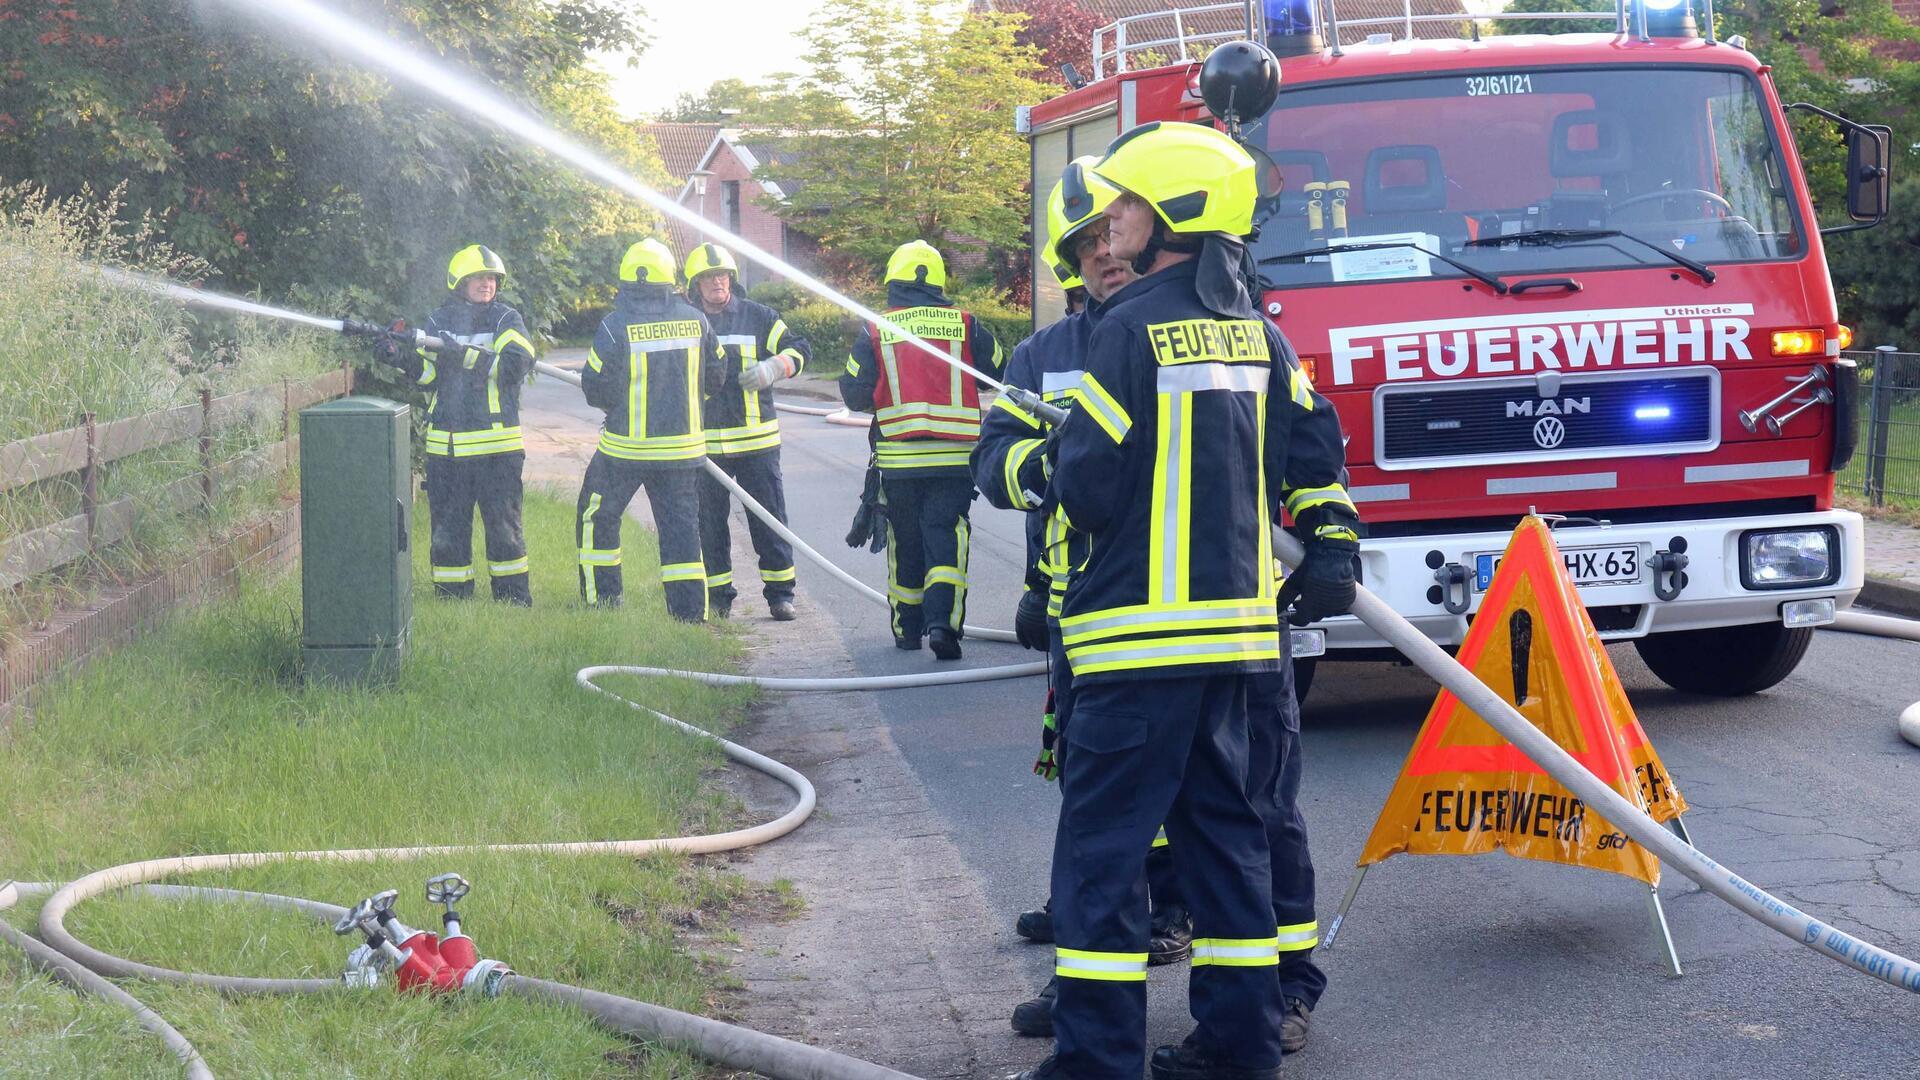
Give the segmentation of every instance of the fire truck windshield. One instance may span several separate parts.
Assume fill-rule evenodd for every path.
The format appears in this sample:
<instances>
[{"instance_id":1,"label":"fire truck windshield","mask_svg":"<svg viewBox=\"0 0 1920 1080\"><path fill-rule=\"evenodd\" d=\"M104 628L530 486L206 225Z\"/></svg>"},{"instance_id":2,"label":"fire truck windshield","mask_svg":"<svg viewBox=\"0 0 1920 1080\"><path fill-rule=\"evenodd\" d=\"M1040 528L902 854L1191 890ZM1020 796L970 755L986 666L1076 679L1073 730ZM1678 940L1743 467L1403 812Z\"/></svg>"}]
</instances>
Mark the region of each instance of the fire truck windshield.
<instances>
[{"instance_id":1,"label":"fire truck windshield","mask_svg":"<svg viewBox=\"0 0 1920 1080\"><path fill-rule=\"evenodd\" d=\"M1705 265L1798 258L1807 246L1778 141L1755 80L1743 70L1636 66L1454 74L1382 81L1311 84L1285 90L1267 116L1246 130L1248 144L1268 150L1278 176L1268 176L1256 252L1270 286L1280 288L1466 275L1462 265L1496 275L1675 265L1650 244ZM1569 243L1498 242L1498 236L1565 230ZM1274 258L1325 247L1329 254Z\"/></svg>"}]
</instances>

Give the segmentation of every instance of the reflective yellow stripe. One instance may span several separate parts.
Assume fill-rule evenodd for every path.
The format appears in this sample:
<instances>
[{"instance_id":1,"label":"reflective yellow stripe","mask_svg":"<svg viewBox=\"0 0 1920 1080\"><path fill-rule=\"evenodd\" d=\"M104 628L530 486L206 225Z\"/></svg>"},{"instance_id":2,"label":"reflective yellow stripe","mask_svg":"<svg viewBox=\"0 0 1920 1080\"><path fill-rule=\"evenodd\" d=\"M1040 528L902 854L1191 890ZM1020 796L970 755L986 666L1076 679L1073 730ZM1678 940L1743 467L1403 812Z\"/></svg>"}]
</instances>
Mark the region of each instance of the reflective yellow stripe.
<instances>
[{"instance_id":1,"label":"reflective yellow stripe","mask_svg":"<svg viewBox=\"0 0 1920 1080\"><path fill-rule=\"evenodd\" d=\"M417 381L418 385L423 386L430 385L436 381L437 375L437 367L432 359L426 357L424 350L422 350L422 371Z\"/></svg>"},{"instance_id":2,"label":"reflective yellow stripe","mask_svg":"<svg viewBox=\"0 0 1920 1080\"><path fill-rule=\"evenodd\" d=\"M662 564L660 570L660 578L664 582L687 580L701 581L704 577L704 564L697 562L688 563Z\"/></svg>"},{"instance_id":3,"label":"reflective yellow stripe","mask_svg":"<svg viewBox=\"0 0 1920 1080\"><path fill-rule=\"evenodd\" d=\"M788 329L784 319L778 317L768 332L767 337L767 348L770 353L776 353L780 352L779 345Z\"/></svg>"},{"instance_id":4,"label":"reflective yellow stripe","mask_svg":"<svg viewBox=\"0 0 1920 1080\"><path fill-rule=\"evenodd\" d=\"M1014 403L1004 395L994 398L991 408L1002 410L1021 421L1031 428L1037 430L1041 428L1041 422Z\"/></svg>"},{"instance_id":5,"label":"reflective yellow stripe","mask_svg":"<svg viewBox=\"0 0 1920 1080\"><path fill-rule=\"evenodd\" d=\"M1131 428L1131 420L1129 414L1095 377L1089 372L1083 376L1079 386L1074 392L1075 400L1081 404L1116 444L1121 443Z\"/></svg>"},{"instance_id":6,"label":"reflective yellow stripe","mask_svg":"<svg viewBox=\"0 0 1920 1080\"><path fill-rule=\"evenodd\" d=\"M1067 648L1067 654L1073 673L1077 675L1124 669L1153 668L1186 665L1263 661L1277 661L1280 655L1277 630L1259 633L1184 636L1170 639L1140 639Z\"/></svg>"},{"instance_id":7,"label":"reflective yellow stripe","mask_svg":"<svg viewBox=\"0 0 1920 1080\"><path fill-rule=\"evenodd\" d=\"M590 346L587 358L587 366L596 373L602 372L604 368L602 360L594 346Z\"/></svg>"},{"instance_id":8,"label":"reflective yellow stripe","mask_svg":"<svg viewBox=\"0 0 1920 1080\"><path fill-rule=\"evenodd\" d=\"M1153 848L1159 848L1169 846L1169 841L1163 824L1158 830L1155 838L1150 846Z\"/></svg>"},{"instance_id":9,"label":"reflective yellow stripe","mask_svg":"<svg viewBox=\"0 0 1920 1080\"><path fill-rule=\"evenodd\" d=\"M1277 927L1277 947L1280 952L1309 950L1318 944L1317 921L1298 924L1281 925Z\"/></svg>"},{"instance_id":10,"label":"reflective yellow stripe","mask_svg":"<svg viewBox=\"0 0 1920 1080\"><path fill-rule=\"evenodd\" d=\"M432 566L432 580L437 583L467 582L475 579L475 571L473 565L453 567Z\"/></svg>"},{"instance_id":11,"label":"reflective yellow stripe","mask_svg":"<svg viewBox=\"0 0 1920 1080\"><path fill-rule=\"evenodd\" d=\"M796 571L794 567L790 566L784 569L764 569L760 571L760 577L763 582L770 583L777 583L790 582L796 580Z\"/></svg>"},{"instance_id":12,"label":"reflective yellow stripe","mask_svg":"<svg viewBox=\"0 0 1920 1080\"><path fill-rule=\"evenodd\" d=\"M1153 603L1112 608L1080 614L1061 621L1063 641L1068 644L1085 643L1111 637L1165 630L1200 629L1224 626L1241 626L1253 629L1278 629L1277 613L1272 606L1251 598L1187 602L1176 605Z\"/></svg>"},{"instance_id":13,"label":"reflective yellow stripe","mask_svg":"<svg viewBox=\"0 0 1920 1080\"><path fill-rule=\"evenodd\" d=\"M1272 936L1254 939L1194 938L1192 944L1192 966L1218 966L1251 967L1274 966L1278 964L1277 938Z\"/></svg>"},{"instance_id":14,"label":"reflective yellow stripe","mask_svg":"<svg viewBox=\"0 0 1920 1080\"><path fill-rule=\"evenodd\" d=\"M589 604L597 603L597 583L593 567L602 565L619 566L619 549L612 551L612 562L601 561L598 557L604 553L594 548L595 539L593 517L600 507L602 496L597 492L589 495L581 516L581 536L579 554L584 601Z\"/></svg>"},{"instance_id":15,"label":"reflective yellow stripe","mask_svg":"<svg viewBox=\"0 0 1920 1080\"><path fill-rule=\"evenodd\" d=\"M511 345L519 345L532 357L535 351L532 341L516 329L510 328L493 339L492 347L496 353L502 352Z\"/></svg>"},{"instance_id":16,"label":"reflective yellow stripe","mask_svg":"<svg viewBox=\"0 0 1920 1080\"><path fill-rule=\"evenodd\" d=\"M598 549L582 548L579 554L580 561L583 565L594 566L620 566L622 562L621 549Z\"/></svg>"},{"instance_id":17,"label":"reflective yellow stripe","mask_svg":"<svg viewBox=\"0 0 1920 1080\"><path fill-rule=\"evenodd\" d=\"M514 560L503 562L489 562L490 574L495 577L512 576L527 573L529 569L529 560L526 555Z\"/></svg>"},{"instance_id":18,"label":"reflective yellow stripe","mask_svg":"<svg viewBox=\"0 0 1920 1080\"><path fill-rule=\"evenodd\" d=\"M730 570L716 575L708 575L705 580L708 588L714 588L729 585L733 582L733 576Z\"/></svg>"},{"instance_id":19,"label":"reflective yellow stripe","mask_svg":"<svg viewBox=\"0 0 1920 1080\"><path fill-rule=\"evenodd\" d=\"M885 420L912 415L979 420L980 410L972 406L914 402L888 406L879 410L876 415L878 419Z\"/></svg>"},{"instance_id":20,"label":"reflective yellow stripe","mask_svg":"<svg viewBox=\"0 0 1920 1080\"><path fill-rule=\"evenodd\" d=\"M929 587L936 585L949 585L957 587L964 587L966 583L966 578L964 574L958 567L950 566L936 566L928 569L923 583Z\"/></svg>"},{"instance_id":21,"label":"reflective yellow stripe","mask_svg":"<svg viewBox=\"0 0 1920 1080\"><path fill-rule=\"evenodd\" d=\"M902 469L967 466L974 441L944 440L929 440L907 441L883 440L876 445L878 464L884 469Z\"/></svg>"},{"instance_id":22,"label":"reflective yellow stripe","mask_svg":"<svg viewBox=\"0 0 1920 1080\"><path fill-rule=\"evenodd\" d=\"M850 354L846 362L844 370L847 375L851 377L858 377L860 373L860 366L857 360Z\"/></svg>"},{"instance_id":23,"label":"reflective yellow stripe","mask_svg":"<svg viewBox=\"0 0 1920 1080\"><path fill-rule=\"evenodd\" d=\"M1314 407L1312 386L1309 378L1301 368L1289 364L1289 377L1290 397L1295 404L1308 411L1312 411Z\"/></svg>"},{"instance_id":24,"label":"reflective yellow stripe","mask_svg":"<svg viewBox=\"0 0 1920 1080\"><path fill-rule=\"evenodd\" d=\"M1339 539L1357 543L1359 538L1351 528L1339 525L1322 525L1315 529L1315 537L1325 539Z\"/></svg>"},{"instance_id":25,"label":"reflective yellow stripe","mask_svg":"<svg viewBox=\"0 0 1920 1080\"><path fill-rule=\"evenodd\" d=\"M1056 976L1101 981L1147 981L1147 954L1143 952L1109 952L1061 948L1056 947Z\"/></svg>"},{"instance_id":26,"label":"reflective yellow stripe","mask_svg":"<svg viewBox=\"0 0 1920 1080\"><path fill-rule=\"evenodd\" d=\"M887 590L889 600L895 603L915 605L922 603L924 599L925 593L923 588L909 589L890 581Z\"/></svg>"},{"instance_id":27,"label":"reflective yellow stripe","mask_svg":"<svg viewBox=\"0 0 1920 1080\"><path fill-rule=\"evenodd\" d=\"M780 429L777 419L768 419L761 422L726 428L706 428L704 434L709 452L717 454L741 453L781 445Z\"/></svg>"},{"instance_id":28,"label":"reflective yellow stripe","mask_svg":"<svg viewBox=\"0 0 1920 1080\"><path fill-rule=\"evenodd\" d=\"M1034 498L1029 498L1019 482L1019 473L1033 453L1045 445L1044 440L1019 440L1008 449L1003 466L1003 478L1009 501L1016 506L1037 507L1040 503L1036 492Z\"/></svg>"},{"instance_id":29,"label":"reflective yellow stripe","mask_svg":"<svg viewBox=\"0 0 1920 1080\"><path fill-rule=\"evenodd\" d=\"M1286 509L1297 518L1304 511L1320 505L1332 504L1342 506L1358 515L1355 507L1343 485L1337 483L1321 487L1294 489L1286 494Z\"/></svg>"},{"instance_id":30,"label":"reflective yellow stripe","mask_svg":"<svg viewBox=\"0 0 1920 1080\"><path fill-rule=\"evenodd\" d=\"M706 442L704 433L697 431L686 434L640 438L630 438L603 430L598 447L608 455L629 460L683 460L699 458L704 455Z\"/></svg>"},{"instance_id":31,"label":"reflective yellow stripe","mask_svg":"<svg viewBox=\"0 0 1920 1080\"><path fill-rule=\"evenodd\" d=\"M450 432L430 427L426 435L426 452L438 456L469 457L510 452L523 449L522 428L515 426L491 428L473 431Z\"/></svg>"},{"instance_id":32,"label":"reflective yellow stripe","mask_svg":"<svg viewBox=\"0 0 1920 1080\"><path fill-rule=\"evenodd\" d=\"M501 403L498 379L498 369L496 365L487 372L487 384L488 402L490 414L496 417L501 415Z\"/></svg>"}]
</instances>

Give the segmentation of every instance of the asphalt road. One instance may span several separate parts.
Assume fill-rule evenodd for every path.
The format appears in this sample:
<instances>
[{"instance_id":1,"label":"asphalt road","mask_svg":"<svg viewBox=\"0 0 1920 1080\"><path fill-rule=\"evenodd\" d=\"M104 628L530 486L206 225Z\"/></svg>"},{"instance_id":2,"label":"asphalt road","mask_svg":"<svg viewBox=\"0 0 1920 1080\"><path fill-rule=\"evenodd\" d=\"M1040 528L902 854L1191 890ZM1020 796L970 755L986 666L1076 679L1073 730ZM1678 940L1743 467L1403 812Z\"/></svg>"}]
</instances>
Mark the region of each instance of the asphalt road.
<instances>
[{"instance_id":1,"label":"asphalt road","mask_svg":"<svg viewBox=\"0 0 1920 1080\"><path fill-rule=\"evenodd\" d=\"M1673 872L1660 887L1686 976L1671 979L1663 966L1644 889L1626 878L1490 854L1471 858L1398 857L1372 869L1335 951L1319 956L1331 979L1307 1051L1289 1061L1287 1075L1336 1077L1547 1076L1847 1077L1912 1074L1920 1064L1920 1000L1822 957L1751 921ZM1823 632L1797 674L1767 694L1727 702L1669 691L1623 646L1612 653L1640 719L1693 810L1686 817L1696 844L1733 869L1822 919L1910 957L1920 953L1920 751L1899 741L1893 718L1920 695L1920 645ZM982 949L1013 949L1012 917L1044 896L1057 794L1031 774L1043 688L1038 679L882 695L891 731L1004 923L982 929ZM1380 664L1323 664L1304 712L1305 812L1312 827L1323 928L1437 687L1419 671ZM885 582L884 557L843 546L866 458L864 431L787 414L783 458L792 526L838 564L876 586ZM864 673L924 671L933 659L893 649L883 609L801 564L799 578ZM976 501L969 621L1006 626L1019 588L1020 520ZM1149 1043L1176 1041L1189 1029L1181 967L1153 970ZM964 666L1003 664L1032 658L1014 646L968 640ZM1026 946L1036 989L1050 968L1050 950ZM753 615L756 599L746 589L736 611Z\"/></svg>"}]
</instances>

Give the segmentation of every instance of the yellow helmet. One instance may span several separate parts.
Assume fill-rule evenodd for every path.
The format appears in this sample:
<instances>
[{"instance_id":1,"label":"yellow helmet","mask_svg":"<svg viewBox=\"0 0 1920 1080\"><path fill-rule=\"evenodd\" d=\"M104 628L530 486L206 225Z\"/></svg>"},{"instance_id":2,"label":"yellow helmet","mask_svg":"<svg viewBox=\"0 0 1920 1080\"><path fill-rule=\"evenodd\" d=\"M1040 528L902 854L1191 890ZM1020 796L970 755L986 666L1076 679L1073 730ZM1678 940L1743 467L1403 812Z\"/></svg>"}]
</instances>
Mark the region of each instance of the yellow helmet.
<instances>
[{"instance_id":1,"label":"yellow helmet","mask_svg":"<svg viewBox=\"0 0 1920 1080\"><path fill-rule=\"evenodd\" d=\"M1179 122L1152 122L1133 128L1116 138L1094 170L1100 178L1148 202L1171 232L1179 234L1224 233L1239 237L1250 233L1257 196L1257 170L1253 158L1228 135L1209 126Z\"/></svg>"},{"instance_id":2,"label":"yellow helmet","mask_svg":"<svg viewBox=\"0 0 1920 1080\"><path fill-rule=\"evenodd\" d=\"M1048 239L1042 257L1065 289L1083 285L1079 272L1078 260L1071 253L1071 241L1077 233L1103 216L1108 205L1119 195L1119 191L1092 172L1099 159L1088 155L1070 162L1048 200Z\"/></svg>"},{"instance_id":3,"label":"yellow helmet","mask_svg":"<svg viewBox=\"0 0 1920 1080\"><path fill-rule=\"evenodd\" d=\"M477 274L486 273L497 275L504 284L506 276L506 269L500 256L489 248L476 244L462 249L453 255L448 266L447 287L450 291L456 289L464 278Z\"/></svg>"},{"instance_id":4,"label":"yellow helmet","mask_svg":"<svg viewBox=\"0 0 1920 1080\"><path fill-rule=\"evenodd\" d=\"M719 271L729 272L738 278L738 266L736 260L726 248L710 243L701 243L691 251L684 264L684 279L690 287L701 274Z\"/></svg>"},{"instance_id":5,"label":"yellow helmet","mask_svg":"<svg viewBox=\"0 0 1920 1080\"><path fill-rule=\"evenodd\" d=\"M658 239L648 238L630 246L622 259L618 275L621 282L663 284L671 285L675 283L674 258L670 249Z\"/></svg>"},{"instance_id":6,"label":"yellow helmet","mask_svg":"<svg viewBox=\"0 0 1920 1080\"><path fill-rule=\"evenodd\" d=\"M889 258L882 283L898 281L908 283L920 283L944 289L947 279L944 259L934 247L922 240L916 240L899 246Z\"/></svg>"}]
</instances>

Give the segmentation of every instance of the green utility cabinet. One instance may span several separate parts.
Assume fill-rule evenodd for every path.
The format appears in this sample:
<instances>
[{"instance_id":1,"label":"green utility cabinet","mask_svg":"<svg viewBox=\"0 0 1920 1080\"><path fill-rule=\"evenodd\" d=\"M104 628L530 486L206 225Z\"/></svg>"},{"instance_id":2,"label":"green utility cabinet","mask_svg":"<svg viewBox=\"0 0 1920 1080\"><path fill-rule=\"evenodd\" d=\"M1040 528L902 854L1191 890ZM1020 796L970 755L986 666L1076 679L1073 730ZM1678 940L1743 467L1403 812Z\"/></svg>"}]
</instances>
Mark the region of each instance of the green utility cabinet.
<instances>
[{"instance_id":1,"label":"green utility cabinet","mask_svg":"<svg viewBox=\"0 0 1920 1080\"><path fill-rule=\"evenodd\" d=\"M355 396L304 409L300 415L300 456L303 617L302 656L304 676L316 681L361 682L383 680L396 673L404 657L412 616L411 569L412 468L409 406L378 398Z\"/></svg>"}]
</instances>

